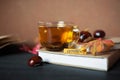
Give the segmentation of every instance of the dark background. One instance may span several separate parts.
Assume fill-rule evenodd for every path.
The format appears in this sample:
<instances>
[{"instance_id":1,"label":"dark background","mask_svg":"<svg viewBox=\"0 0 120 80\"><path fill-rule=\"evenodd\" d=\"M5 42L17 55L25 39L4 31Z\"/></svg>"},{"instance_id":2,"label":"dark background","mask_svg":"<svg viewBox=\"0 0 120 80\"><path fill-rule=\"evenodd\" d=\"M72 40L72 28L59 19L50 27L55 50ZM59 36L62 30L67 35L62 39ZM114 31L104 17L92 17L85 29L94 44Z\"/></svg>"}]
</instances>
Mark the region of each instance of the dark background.
<instances>
[{"instance_id":1,"label":"dark background","mask_svg":"<svg viewBox=\"0 0 120 80\"><path fill-rule=\"evenodd\" d=\"M5 47L1 50L0 51L0 80L90 80L120 80L120 60L117 61L114 66L107 71L102 71L92 70L80 68L71 67L58 65L53 64L43 63L43 65L35 67L32 67L28 66L28 60L33 56L34 56L33 54L19 50L19 46L17 45L10 45Z\"/></svg>"}]
</instances>

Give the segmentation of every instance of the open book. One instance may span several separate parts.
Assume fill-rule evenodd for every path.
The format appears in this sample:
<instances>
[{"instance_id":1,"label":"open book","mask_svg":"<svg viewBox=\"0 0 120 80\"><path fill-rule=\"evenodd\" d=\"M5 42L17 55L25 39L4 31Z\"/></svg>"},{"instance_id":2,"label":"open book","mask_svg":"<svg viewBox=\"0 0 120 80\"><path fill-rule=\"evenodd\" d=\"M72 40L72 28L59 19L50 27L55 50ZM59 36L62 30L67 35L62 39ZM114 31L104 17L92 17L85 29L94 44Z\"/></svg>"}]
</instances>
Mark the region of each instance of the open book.
<instances>
[{"instance_id":1,"label":"open book","mask_svg":"<svg viewBox=\"0 0 120 80\"><path fill-rule=\"evenodd\" d=\"M2 49L2 48L15 42L17 41L10 35L3 35L1 36L0 37L0 49Z\"/></svg>"}]
</instances>

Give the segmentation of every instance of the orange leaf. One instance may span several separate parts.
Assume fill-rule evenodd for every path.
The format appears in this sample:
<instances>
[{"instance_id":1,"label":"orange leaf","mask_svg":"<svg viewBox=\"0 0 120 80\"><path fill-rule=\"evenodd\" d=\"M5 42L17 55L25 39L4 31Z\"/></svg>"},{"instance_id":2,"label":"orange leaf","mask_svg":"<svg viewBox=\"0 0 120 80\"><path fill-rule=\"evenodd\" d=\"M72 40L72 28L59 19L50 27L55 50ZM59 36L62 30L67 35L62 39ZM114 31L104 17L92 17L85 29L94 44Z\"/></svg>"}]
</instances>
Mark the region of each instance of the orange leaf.
<instances>
[{"instance_id":1,"label":"orange leaf","mask_svg":"<svg viewBox=\"0 0 120 80\"><path fill-rule=\"evenodd\" d=\"M91 44L93 44L90 48L90 52L94 55L96 55L96 41Z\"/></svg>"},{"instance_id":2,"label":"orange leaf","mask_svg":"<svg viewBox=\"0 0 120 80\"><path fill-rule=\"evenodd\" d=\"M111 47L114 46L114 42L111 40L103 40L103 42L107 47Z\"/></svg>"},{"instance_id":3,"label":"orange leaf","mask_svg":"<svg viewBox=\"0 0 120 80\"><path fill-rule=\"evenodd\" d=\"M95 52L102 52L104 49L104 43L103 45L102 41L98 41L97 43L99 44L96 44L97 48L97 51Z\"/></svg>"}]
</instances>

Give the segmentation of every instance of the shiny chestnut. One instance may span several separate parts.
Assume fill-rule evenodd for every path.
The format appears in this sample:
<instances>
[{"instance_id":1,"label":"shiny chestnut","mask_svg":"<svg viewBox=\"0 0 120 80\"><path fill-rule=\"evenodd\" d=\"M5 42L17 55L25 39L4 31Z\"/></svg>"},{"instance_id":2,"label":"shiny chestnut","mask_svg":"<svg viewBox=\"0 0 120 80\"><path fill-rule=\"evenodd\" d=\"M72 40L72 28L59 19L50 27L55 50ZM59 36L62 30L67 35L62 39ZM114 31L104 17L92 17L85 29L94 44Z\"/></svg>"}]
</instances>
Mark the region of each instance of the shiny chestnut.
<instances>
[{"instance_id":1,"label":"shiny chestnut","mask_svg":"<svg viewBox=\"0 0 120 80\"><path fill-rule=\"evenodd\" d=\"M91 37L92 37L91 33L87 31L81 31L80 33L79 42L86 42L86 39L90 38Z\"/></svg>"},{"instance_id":2,"label":"shiny chestnut","mask_svg":"<svg viewBox=\"0 0 120 80\"><path fill-rule=\"evenodd\" d=\"M93 35L95 39L96 38L104 38L106 34L104 30L98 30L94 31Z\"/></svg>"},{"instance_id":3,"label":"shiny chestnut","mask_svg":"<svg viewBox=\"0 0 120 80\"><path fill-rule=\"evenodd\" d=\"M28 64L30 67L34 67L42 64L42 58L40 56L34 55L36 56L32 56L28 61Z\"/></svg>"}]
</instances>

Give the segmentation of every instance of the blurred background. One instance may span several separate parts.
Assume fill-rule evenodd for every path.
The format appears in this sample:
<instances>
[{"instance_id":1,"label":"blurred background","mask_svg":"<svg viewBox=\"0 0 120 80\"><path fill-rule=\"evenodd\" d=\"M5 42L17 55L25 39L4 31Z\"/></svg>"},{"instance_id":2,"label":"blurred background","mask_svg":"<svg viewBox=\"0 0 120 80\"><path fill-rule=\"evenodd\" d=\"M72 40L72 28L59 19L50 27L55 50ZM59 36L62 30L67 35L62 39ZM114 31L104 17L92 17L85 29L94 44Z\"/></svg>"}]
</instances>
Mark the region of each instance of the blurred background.
<instances>
[{"instance_id":1,"label":"blurred background","mask_svg":"<svg viewBox=\"0 0 120 80\"><path fill-rule=\"evenodd\" d=\"M101 29L105 31L107 35L105 36L110 37L120 37L120 0L0 0L0 35L3 35L10 34L22 40L33 41L37 36L38 38L38 24L37 26L38 21L55 21L62 20L72 22L77 25L79 26L80 31L86 29L86 28L92 33L97 29Z\"/></svg>"}]
</instances>

